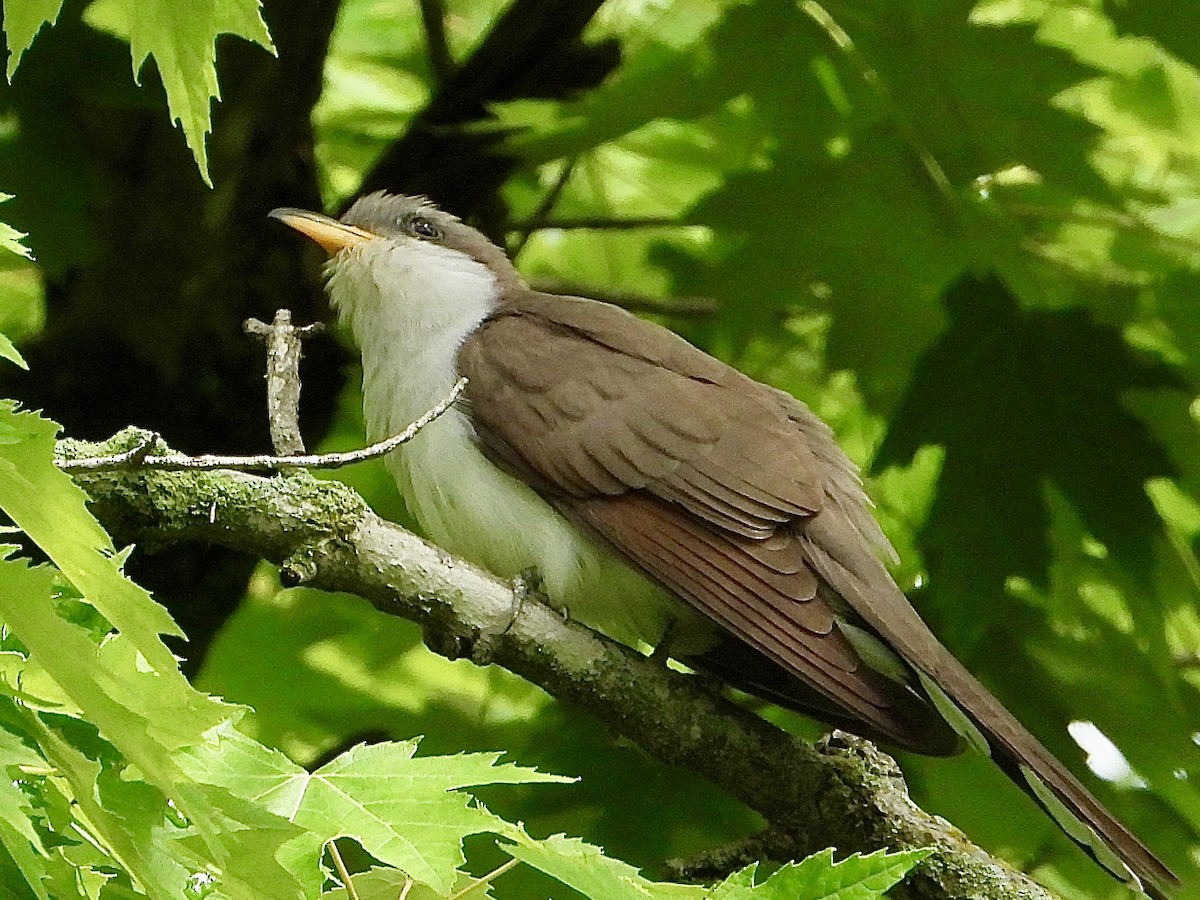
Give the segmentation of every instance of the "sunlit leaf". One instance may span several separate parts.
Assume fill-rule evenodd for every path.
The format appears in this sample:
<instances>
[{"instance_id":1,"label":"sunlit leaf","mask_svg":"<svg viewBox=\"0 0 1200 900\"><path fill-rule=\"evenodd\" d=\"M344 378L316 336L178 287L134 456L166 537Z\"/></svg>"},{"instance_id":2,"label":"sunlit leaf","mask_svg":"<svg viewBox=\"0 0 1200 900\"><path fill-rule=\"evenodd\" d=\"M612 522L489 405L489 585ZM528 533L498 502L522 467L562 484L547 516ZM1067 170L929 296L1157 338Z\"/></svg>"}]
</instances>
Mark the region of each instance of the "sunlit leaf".
<instances>
[{"instance_id":1,"label":"sunlit leaf","mask_svg":"<svg viewBox=\"0 0 1200 900\"><path fill-rule=\"evenodd\" d=\"M5 0L3 12L3 23L9 55L7 66L7 78L11 80L19 65L22 56L32 43L38 32L46 24L52 25L56 20L63 4L64 0Z\"/></svg>"},{"instance_id":2,"label":"sunlit leaf","mask_svg":"<svg viewBox=\"0 0 1200 900\"><path fill-rule=\"evenodd\" d=\"M930 854L928 850L911 850L892 853L880 851L866 855L856 854L834 863L832 850L826 850L812 855L797 863L785 865L758 883L754 883L754 867L736 873L714 889L711 895L712 900L826 900L874 900L902 880L912 868Z\"/></svg>"},{"instance_id":3,"label":"sunlit leaf","mask_svg":"<svg viewBox=\"0 0 1200 900\"><path fill-rule=\"evenodd\" d=\"M218 0L200 5L182 0L141 0L130 19L130 42L134 73L139 73L148 58L153 58L166 92L170 117L179 123L203 177L208 183L208 165L205 140L211 128L211 102L220 97L215 66L217 37L223 34L230 34L246 39L272 52L274 48L262 17L258 0Z\"/></svg>"},{"instance_id":4,"label":"sunlit leaf","mask_svg":"<svg viewBox=\"0 0 1200 900\"><path fill-rule=\"evenodd\" d=\"M504 845L507 852L517 859L544 872L589 898L609 900L645 900L649 898L696 900L710 896L704 886L656 883L642 876L636 868L605 855L601 849L580 840L557 834L542 841L536 841L523 834L516 834L517 843Z\"/></svg>"}]
</instances>

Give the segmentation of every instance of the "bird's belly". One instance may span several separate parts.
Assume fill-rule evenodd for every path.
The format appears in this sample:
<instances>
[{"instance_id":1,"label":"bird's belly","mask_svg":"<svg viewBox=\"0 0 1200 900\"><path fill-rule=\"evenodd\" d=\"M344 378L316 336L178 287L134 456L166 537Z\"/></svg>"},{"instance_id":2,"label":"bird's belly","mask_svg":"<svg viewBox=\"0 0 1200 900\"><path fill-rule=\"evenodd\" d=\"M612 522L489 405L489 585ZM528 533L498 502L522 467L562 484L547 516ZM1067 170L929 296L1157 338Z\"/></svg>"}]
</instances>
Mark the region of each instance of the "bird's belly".
<instances>
[{"instance_id":1,"label":"bird's belly","mask_svg":"<svg viewBox=\"0 0 1200 900\"><path fill-rule=\"evenodd\" d=\"M632 646L642 641L655 646L668 628L672 626L671 647L675 654L686 655L709 649L716 641L716 627L592 540L522 482L498 468L484 456L471 436L470 424L460 411L450 410L389 457L387 461L410 510L430 539L445 549L508 579L535 568L551 603L566 610L571 617Z\"/></svg>"}]
</instances>

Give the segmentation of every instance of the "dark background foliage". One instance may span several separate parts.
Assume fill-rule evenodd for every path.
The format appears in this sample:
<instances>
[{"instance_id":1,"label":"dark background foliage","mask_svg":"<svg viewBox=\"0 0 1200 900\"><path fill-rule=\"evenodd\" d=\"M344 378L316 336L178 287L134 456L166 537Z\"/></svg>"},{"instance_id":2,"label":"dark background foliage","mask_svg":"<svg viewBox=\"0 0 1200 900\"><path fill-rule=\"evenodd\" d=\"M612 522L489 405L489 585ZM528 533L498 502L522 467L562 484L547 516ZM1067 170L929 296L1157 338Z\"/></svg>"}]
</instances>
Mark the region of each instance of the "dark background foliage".
<instances>
[{"instance_id":1,"label":"dark background foliage","mask_svg":"<svg viewBox=\"0 0 1200 900\"><path fill-rule=\"evenodd\" d=\"M533 282L616 300L669 324L706 349L811 403L866 469L880 515L904 560L896 574L945 643L1196 888L1193 855L1200 829L1197 688L1200 503L1200 220L1198 216L1200 87L1193 12L1188 4L937 0L558 2L265 0L262 9L279 53L227 37L217 44L222 100L214 109L209 189L164 108L153 64L132 84L126 44L103 27L105 4L71 2L32 47L0 99L0 185L15 195L4 216L28 235L38 266L7 262L4 330L17 339L32 371L3 370L0 393L46 411L74 437L101 438L130 423L153 428L182 450L264 451L261 346L242 337L240 321L288 305L300 321L324 318L317 254L264 217L276 205L337 210L363 189L423 192L507 244ZM256 707L255 734L306 764L361 736L427 734L427 749L504 748L520 761L584 776L572 790L496 801L537 828L583 834L644 866L750 831L753 817L695 779L662 768L516 679L430 657L411 629L350 598L281 591L257 561L198 548L158 552L136 551L129 569L167 604L191 639L180 651L201 686ZM1064 891L1094 898L1116 890L982 760L903 760L921 802ZM311 443L347 448L360 439L353 353L337 335L307 345L304 423ZM384 513L405 515L377 465L346 475Z\"/></svg>"}]
</instances>

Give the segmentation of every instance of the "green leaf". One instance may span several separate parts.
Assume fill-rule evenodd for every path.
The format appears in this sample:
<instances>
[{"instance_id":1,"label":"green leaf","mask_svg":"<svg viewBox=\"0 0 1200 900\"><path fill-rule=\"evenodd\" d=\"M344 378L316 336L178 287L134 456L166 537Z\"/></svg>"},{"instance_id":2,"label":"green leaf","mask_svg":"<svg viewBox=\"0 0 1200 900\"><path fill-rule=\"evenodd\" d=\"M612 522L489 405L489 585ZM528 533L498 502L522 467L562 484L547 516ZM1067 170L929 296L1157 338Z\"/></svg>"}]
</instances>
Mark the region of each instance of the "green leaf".
<instances>
[{"instance_id":1,"label":"green leaf","mask_svg":"<svg viewBox=\"0 0 1200 900\"><path fill-rule=\"evenodd\" d=\"M155 789L141 781L125 781L106 772L103 764L90 758L39 718L31 715L28 720L38 729L37 739L56 771L69 787L80 816L91 834L115 860L153 896L177 896L193 870L169 845L165 831L170 826L162 815L165 808L162 797Z\"/></svg>"},{"instance_id":2,"label":"green leaf","mask_svg":"<svg viewBox=\"0 0 1200 900\"><path fill-rule=\"evenodd\" d=\"M367 871L352 875L356 900L395 900L402 896L407 900L442 900L446 895L414 881L403 872L392 868L372 867ZM470 900L492 900L493 896L490 883L471 890L469 894L463 895ZM344 886L322 893L321 900L353 900ZM467 873L459 873L452 890L461 892L477 881Z\"/></svg>"},{"instance_id":3,"label":"green leaf","mask_svg":"<svg viewBox=\"0 0 1200 900\"><path fill-rule=\"evenodd\" d=\"M94 622L70 608L73 599L53 595L59 577L51 568L30 568L21 559L0 562L0 618L28 650L31 666L37 666L121 755L143 773L151 798L129 799L130 783L112 778L109 788L139 810L136 829L122 832L126 856L141 848L166 814L167 797L194 830L194 846L181 843L171 851L194 867L208 859L219 870L224 891L231 897L261 897L260 884L271 883L280 897L289 896L288 884L300 885L276 858L282 846L297 836L288 822L234 796L225 787L187 776L181 765L185 750L218 741L213 728L241 714L237 711L192 689L158 634L177 631L168 615L146 592L123 577L107 537L84 507L84 494L52 464L55 424L7 405L0 405L0 429L7 433L0 445L0 506L48 553L83 596L115 629L93 630ZM130 865L159 865L153 854L130 856ZM166 883L179 874L173 867L155 875ZM33 591L30 579L41 579Z\"/></svg>"},{"instance_id":4,"label":"green leaf","mask_svg":"<svg viewBox=\"0 0 1200 900\"><path fill-rule=\"evenodd\" d=\"M930 566L931 589L941 594L941 610L972 618L989 593L1001 609L1006 580L1014 574L1045 585L1051 556L1046 536L1048 520L1043 491L1047 481L1061 490L1079 510L1090 533L1136 573L1147 573L1146 545L1161 525L1143 486L1147 479L1172 473L1173 466L1145 429L1123 406L1123 393L1131 389L1169 386L1177 381L1169 371L1137 358L1114 331L1093 324L1080 312L1021 312L1006 286L994 279L960 281L944 298L952 325L923 358L877 458L877 468L909 459L923 444L938 443L946 448L942 476L922 541Z\"/></svg>"},{"instance_id":5,"label":"green leaf","mask_svg":"<svg viewBox=\"0 0 1200 900\"><path fill-rule=\"evenodd\" d=\"M1186 0L1157 0L1153 3L1141 3L1134 0L1105 0L1103 8L1120 32L1144 35L1155 40L1165 49L1194 66L1200 66L1200 26L1197 22L1194 7Z\"/></svg>"},{"instance_id":6,"label":"green leaf","mask_svg":"<svg viewBox=\"0 0 1200 900\"><path fill-rule=\"evenodd\" d=\"M9 718L17 715L47 756L41 768L51 773L50 784L64 784L72 800L66 822L60 813L54 824L55 835L91 834L105 855L101 859L80 861L77 880L95 882L84 869L121 867L143 885L158 885L166 896L178 896L188 882L200 876L219 882L224 895L233 898L258 898L269 885L271 895L286 898L313 897L320 889L319 857L321 842L274 813L216 784L211 771L188 772L196 777L188 783L176 770L186 765L187 753L169 761L153 778L180 798L177 803L140 775L140 767L130 766L120 751L85 723L68 715L37 715L10 704ZM217 736L194 752L216 755ZM44 574L49 570L25 569L26 574ZM119 744L130 746L130 739L122 734ZM87 792L86 803L78 797L79 791ZM42 792L48 788L46 778L42 778Z\"/></svg>"},{"instance_id":7,"label":"green leaf","mask_svg":"<svg viewBox=\"0 0 1200 900\"><path fill-rule=\"evenodd\" d=\"M761 820L701 779L656 763L633 747L608 741L605 729L589 717L558 704L533 685L497 667L480 668L464 660L451 662L426 650L416 625L378 612L363 599L305 589L275 590L265 571L252 582L254 589L209 648L197 686L255 708L238 728L307 767L369 734L401 739L424 732L420 753L427 755L505 748L510 757L548 772L579 772L585 776L572 789L489 788L479 794L489 808L511 821L523 821L536 833L585 834L609 853L643 865L687 851L738 839L762 827ZM622 814L610 799L637 794L645 806L637 818ZM527 868L505 875L505 882L536 882L544 888L549 879Z\"/></svg>"},{"instance_id":8,"label":"green leaf","mask_svg":"<svg viewBox=\"0 0 1200 900\"><path fill-rule=\"evenodd\" d=\"M864 856L857 853L835 864L832 848L812 855L800 862L785 865L759 884L755 884L753 866L731 876L710 894L711 900L874 900L902 880L914 866L931 854L927 849L909 850L892 853L881 850Z\"/></svg>"},{"instance_id":9,"label":"green leaf","mask_svg":"<svg viewBox=\"0 0 1200 900\"><path fill-rule=\"evenodd\" d=\"M183 636L167 612L143 590L125 577L113 558L114 549L108 536L85 507L86 495L53 463L54 441L60 426L34 413L20 410L10 401L0 401L0 429L10 437L0 444L0 507L38 544L78 590L143 656L146 664L179 689L181 701L191 690L179 673L176 660L159 638L163 634ZM188 701L180 710L194 705Z\"/></svg>"},{"instance_id":10,"label":"green leaf","mask_svg":"<svg viewBox=\"0 0 1200 900\"><path fill-rule=\"evenodd\" d=\"M509 764L497 765L498 752L415 758L417 740L355 747L310 774L282 756L226 727L222 729L219 752L214 744L196 750L185 764L194 776L220 785L303 828L308 834L298 847L314 859L321 846L338 836L355 839L376 859L445 894L455 882L455 871L465 863L461 841L468 835L489 832L512 836L516 828L457 792L465 788L496 784L565 783L573 780Z\"/></svg>"},{"instance_id":11,"label":"green leaf","mask_svg":"<svg viewBox=\"0 0 1200 900\"><path fill-rule=\"evenodd\" d=\"M52 855L52 867L49 873L48 886L52 898L63 898L76 897L80 900L101 900L101 895L108 883L117 881L118 877L112 870L111 861L106 858L97 861L95 865L74 860L70 857L83 847L99 856L99 852L91 845L80 844L72 847L57 847Z\"/></svg>"},{"instance_id":12,"label":"green leaf","mask_svg":"<svg viewBox=\"0 0 1200 900\"><path fill-rule=\"evenodd\" d=\"M26 259L31 259L31 252L21 242L27 235L0 221L0 249L7 250ZM0 357L7 359L22 368L28 370L28 365L7 335L0 333ZM0 193L0 204L12 199L12 195Z\"/></svg>"},{"instance_id":13,"label":"green leaf","mask_svg":"<svg viewBox=\"0 0 1200 900\"><path fill-rule=\"evenodd\" d=\"M1175 466L1147 428L1129 412L1130 391L1168 387L1179 382L1170 370L1132 351L1116 330L1096 324L1081 311L1022 311L1005 285L994 279L966 279L945 296L951 327L924 356L880 450L876 466L908 459L923 445L941 444L945 455L935 500L917 539L927 566L927 583L918 598L922 614L966 663L991 674L994 689L1032 731L1061 759L1079 758L1063 726L1071 719L1098 717L1111 701L1110 722L1130 724L1110 731L1124 748L1154 747L1153 757L1182 766L1190 727L1166 713L1179 688L1167 636L1172 607L1166 594L1155 595L1162 524L1144 486L1150 479L1173 475ZM1103 580L1092 571L1047 598L1044 593L1069 551L1105 564ZM1174 732L1176 740L1147 740L1134 715L1144 702L1156 725ZM1053 528L1058 502L1080 522L1070 541L1060 541ZM1159 791L1183 794L1191 789L1165 775ZM1113 795L1113 802L1137 807L1137 797ZM1102 631L1094 621L1099 611L1111 623Z\"/></svg>"},{"instance_id":14,"label":"green leaf","mask_svg":"<svg viewBox=\"0 0 1200 900\"><path fill-rule=\"evenodd\" d=\"M215 41L220 34L231 34L253 42L273 53L274 47L262 17L258 0L218 0L199 4L183 0L140 0L130 21L130 42L134 73L137 78L147 58L153 57L166 92L170 117L179 123L205 182L210 184L205 139L211 128L211 100L220 98L215 63Z\"/></svg>"},{"instance_id":15,"label":"green leaf","mask_svg":"<svg viewBox=\"0 0 1200 900\"><path fill-rule=\"evenodd\" d=\"M688 219L711 226L720 236L719 266L678 267L677 289L721 299L720 312L706 328L732 345L735 356L756 335L787 339L773 324L790 311L822 310L831 316L827 353L830 367L853 369L866 396L883 409L894 403L919 355L936 337L945 322L937 301L942 290L961 272L970 251L965 234L950 225L931 184L910 164L904 141L881 130L866 134L848 155L840 158L799 153L781 147L769 169L736 175L694 208ZM803 237L780 249L780 219L764 210L786 209L785 227L803 228Z\"/></svg>"},{"instance_id":16,"label":"green leaf","mask_svg":"<svg viewBox=\"0 0 1200 900\"><path fill-rule=\"evenodd\" d=\"M19 367L28 371L28 365L20 353L10 339L5 335L0 332L0 356L18 365Z\"/></svg>"},{"instance_id":17,"label":"green leaf","mask_svg":"<svg viewBox=\"0 0 1200 900\"><path fill-rule=\"evenodd\" d=\"M544 840L534 840L522 832L509 837L517 837L516 844L504 844L503 848L515 858L553 877L587 897L597 900L645 900L649 897L674 898L681 900L700 900L708 895L707 889L702 886L655 883L643 877L637 869L619 860L606 856L601 849L578 839L556 834Z\"/></svg>"},{"instance_id":18,"label":"green leaf","mask_svg":"<svg viewBox=\"0 0 1200 900\"><path fill-rule=\"evenodd\" d=\"M31 822L33 807L22 786L23 769L45 769L46 761L19 739L16 735L0 726L0 802L0 842L20 871L29 887L40 900L51 900L43 881L48 876L47 851Z\"/></svg>"},{"instance_id":19,"label":"green leaf","mask_svg":"<svg viewBox=\"0 0 1200 900\"><path fill-rule=\"evenodd\" d=\"M28 366L24 359L8 337L0 332L0 357L7 359L22 368L28 370Z\"/></svg>"},{"instance_id":20,"label":"green leaf","mask_svg":"<svg viewBox=\"0 0 1200 900\"><path fill-rule=\"evenodd\" d=\"M826 48L826 40L794 3L781 0L727 6L690 0L676 4L650 29L631 21L628 26L641 33L629 45L628 61L593 92L574 102L554 105L526 100L496 106L501 122L510 127L521 126L507 142L513 152L534 163L575 155L583 148L592 148L636 131L656 119L690 120L714 113L736 98L750 94L758 100L800 102L813 113L795 135L809 143L822 129L820 96L822 89L803 64ZM742 132L756 132L760 119L743 122ZM780 79L779 71L796 71L796 78ZM720 146L708 146L710 158L722 152ZM753 66L744 65L747 57L756 60ZM621 29L624 43L628 29ZM786 126L786 120L771 123Z\"/></svg>"},{"instance_id":21,"label":"green leaf","mask_svg":"<svg viewBox=\"0 0 1200 900\"><path fill-rule=\"evenodd\" d=\"M47 657L74 698L108 731L129 744L136 742L145 752L136 754L150 772L149 764L164 765L165 755L141 735L150 729L146 720L121 705L122 695L104 678L90 688L85 682L96 679L102 668L88 661L96 660L97 648L83 630L62 620L53 609L51 597L57 586L57 574L47 566L31 567L23 560L0 560L0 619L23 636L23 642L40 657ZM98 760L90 758L30 711L21 718L27 730L36 739L52 768L66 780L83 816L108 850L136 879L169 893L184 883L186 868L171 854L158 852L145 838L160 825L165 802L162 795L140 781L142 788L155 794L126 808L119 803L111 809L98 784L105 766ZM51 645L79 671L76 679L61 677L66 665L54 667L53 653L46 652ZM29 619L38 621L41 627L29 627ZM110 789L120 781L108 780ZM137 789L131 783L126 790Z\"/></svg>"},{"instance_id":22,"label":"green leaf","mask_svg":"<svg viewBox=\"0 0 1200 900\"><path fill-rule=\"evenodd\" d=\"M53 24L56 20L65 0L5 0L3 7L3 23L9 55L7 66L7 77L10 82L18 67L22 56L32 43L36 35L43 25Z\"/></svg>"},{"instance_id":23,"label":"green leaf","mask_svg":"<svg viewBox=\"0 0 1200 900\"><path fill-rule=\"evenodd\" d=\"M27 259L31 258L30 250L21 243L27 235L0 221L0 248L11 252ZM0 194L0 203L10 199L12 195Z\"/></svg>"},{"instance_id":24,"label":"green leaf","mask_svg":"<svg viewBox=\"0 0 1200 900\"><path fill-rule=\"evenodd\" d=\"M275 49L262 17L259 0L212 0L199 4L181 0L142 0L134 6L122 8L107 3L97 22L115 34L128 30L134 77L140 82L140 73L147 59L153 57L166 93L169 116L180 124L204 181L210 185L205 140L211 129L211 101L220 97L215 64L217 38L222 34L231 34L253 42L273 53ZM9 49L8 74L10 81L23 55L42 26L56 21L63 0L8 0L4 6L4 25ZM10 236L0 234L0 243Z\"/></svg>"},{"instance_id":25,"label":"green leaf","mask_svg":"<svg viewBox=\"0 0 1200 900\"><path fill-rule=\"evenodd\" d=\"M864 857L857 854L834 864L832 848L813 855L798 863L785 865L761 883L755 884L755 865L732 875L715 887L654 882L643 877L634 867L605 855L601 849L574 838L559 834L538 842L521 832L516 843L502 845L513 857L548 874L589 898L597 900L645 900L652 897L666 900L874 900L897 883L931 851L922 849L890 853L881 850Z\"/></svg>"},{"instance_id":26,"label":"green leaf","mask_svg":"<svg viewBox=\"0 0 1200 900\"><path fill-rule=\"evenodd\" d=\"M37 740L42 725L18 704L0 699L0 770L4 784L0 789L15 798L18 809L14 810L7 798L0 798L5 820L0 826L4 847L19 867L33 894L55 898L79 897L83 900L99 900L99 891L114 875L117 861L100 847L92 826L80 814L81 807L76 803L62 774L45 756ZM12 875L13 881L23 876Z\"/></svg>"},{"instance_id":27,"label":"green leaf","mask_svg":"<svg viewBox=\"0 0 1200 900\"><path fill-rule=\"evenodd\" d=\"M294 811L293 820L315 834L353 837L375 858L401 870L438 891L448 892L453 883L453 872L465 863L460 841L468 835L488 831L510 835L515 828L456 791L486 784L564 783L572 780L508 764L495 765L500 754L467 754L451 757L414 757L417 741L354 747L317 771L290 777L259 798L277 811Z\"/></svg>"}]
</instances>

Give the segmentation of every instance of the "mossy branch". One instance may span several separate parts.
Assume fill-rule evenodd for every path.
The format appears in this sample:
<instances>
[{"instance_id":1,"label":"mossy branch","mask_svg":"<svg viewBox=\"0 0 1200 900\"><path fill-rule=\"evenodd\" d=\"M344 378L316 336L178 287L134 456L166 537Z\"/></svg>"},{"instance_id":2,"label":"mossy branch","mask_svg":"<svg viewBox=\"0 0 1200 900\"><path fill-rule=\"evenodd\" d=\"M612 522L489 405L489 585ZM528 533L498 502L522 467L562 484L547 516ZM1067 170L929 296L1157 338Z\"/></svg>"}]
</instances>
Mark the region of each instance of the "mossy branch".
<instances>
[{"instance_id":1,"label":"mossy branch","mask_svg":"<svg viewBox=\"0 0 1200 900\"><path fill-rule=\"evenodd\" d=\"M384 612L416 621L423 627L426 643L441 655L503 666L564 701L586 710L660 760L699 773L762 815L770 827L747 843L700 863L678 865L681 873L728 867L760 853L780 860L800 857L831 845L844 853L882 848L933 847L936 851L892 896L911 898L1051 898L1046 890L972 844L952 825L919 809L911 800L896 763L868 742L839 732L814 747L726 700L707 679L681 674L576 624L533 598L514 609L513 586L447 553L374 514L354 491L339 483L319 480L303 471L269 478L235 471L131 471L78 471L74 477L93 499L93 511L119 541L154 545L202 541L255 554L280 566L284 582L359 594ZM100 445L65 440L59 447L63 459L112 456L151 442L147 433L129 429Z\"/></svg>"}]
</instances>

